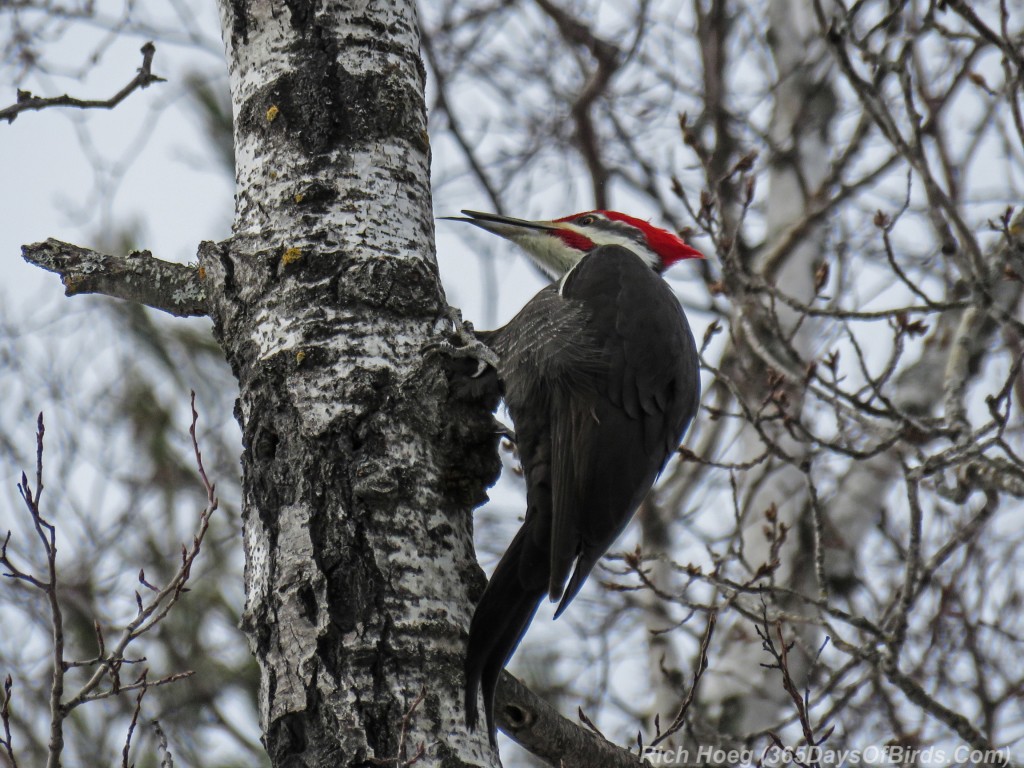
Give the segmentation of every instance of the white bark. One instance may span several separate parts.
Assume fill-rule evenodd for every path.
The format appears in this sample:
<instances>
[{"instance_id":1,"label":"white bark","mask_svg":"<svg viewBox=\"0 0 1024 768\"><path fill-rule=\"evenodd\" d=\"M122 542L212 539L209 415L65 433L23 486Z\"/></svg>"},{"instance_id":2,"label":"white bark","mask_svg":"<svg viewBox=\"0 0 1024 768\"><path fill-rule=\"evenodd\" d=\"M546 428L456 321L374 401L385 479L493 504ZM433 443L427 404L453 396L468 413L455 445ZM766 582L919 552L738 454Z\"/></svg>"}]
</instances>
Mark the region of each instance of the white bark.
<instances>
[{"instance_id":1,"label":"white bark","mask_svg":"<svg viewBox=\"0 0 1024 768\"><path fill-rule=\"evenodd\" d=\"M234 236L224 244L205 244L201 256L211 293L216 330L241 385L238 413L244 436L244 519L247 601L243 623L261 667L260 710L268 751L275 765L364 765L369 761L408 760L424 745L426 764L493 765L495 758L484 732L468 733L461 720L461 663L472 590L480 585L470 534L471 509L498 468L486 405L452 402L437 356L424 356L423 349L446 326L434 259L422 68L413 2L353 4L223 0L221 10L234 109L237 186Z\"/></svg>"}]
</instances>

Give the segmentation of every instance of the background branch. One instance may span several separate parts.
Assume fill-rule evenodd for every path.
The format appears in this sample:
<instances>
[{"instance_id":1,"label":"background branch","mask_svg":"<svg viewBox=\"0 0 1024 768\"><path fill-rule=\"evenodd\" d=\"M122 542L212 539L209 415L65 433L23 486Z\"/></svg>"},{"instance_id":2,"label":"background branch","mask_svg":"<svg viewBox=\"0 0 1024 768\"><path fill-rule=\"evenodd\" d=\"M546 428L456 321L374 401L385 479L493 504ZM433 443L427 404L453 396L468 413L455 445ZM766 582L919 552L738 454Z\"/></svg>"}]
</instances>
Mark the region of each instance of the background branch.
<instances>
[{"instance_id":1,"label":"background branch","mask_svg":"<svg viewBox=\"0 0 1024 768\"><path fill-rule=\"evenodd\" d=\"M143 56L143 62L136 76L125 86L113 96L105 100L83 100L65 94L57 97L35 97L29 91L18 90L16 103L0 110L0 119L6 119L10 125L20 113L26 111L37 111L50 107L65 106L83 109L111 109L116 106L135 90L145 88L155 82L165 82L165 79L151 73L151 63L156 50L153 42L147 42L141 49Z\"/></svg>"},{"instance_id":2,"label":"background branch","mask_svg":"<svg viewBox=\"0 0 1024 768\"><path fill-rule=\"evenodd\" d=\"M31 485L26 474L22 473L18 489L27 508L35 531L44 546L46 577L36 576L18 567L11 559L9 551L11 532L7 533L0 548L0 567L8 578L25 582L42 591L47 599L52 628L51 671L49 704L50 726L46 763L49 768L60 768L65 747L64 728L74 709L83 704L167 684L191 676L192 672L170 674L153 683L147 682L148 668L135 681L125 686L121 683L120 672L124 664L136 663L145 659L132 660L125 656L129 645L164 620L184 592L209 525L210 516L219 507L214 484L208 479L196 435L197 412L192 392L190 436L198 473L206 494L207 503L202 512L190 546L182 545L179 567L167 585L160 589L148 583L140 570L139 582L156 593L146 602L136 591L137 616L126 625L116 646L107 650L98 620L94 622L99 650L97 657L86 662L66 659L65 601L58 589L56 525L43 517L39 503L43 489L43 439L45 432L42 412L37 419L35 485ZM13 684L8 674L0 707L0 725L3 729L0 746L11 764L16 765L11 741L9 705ZM65 700L66 674L73 668L95 665L93 673L74 695ZM123 755L128 753L141 699L140 692Z\"/></svg>"}]
</instances>

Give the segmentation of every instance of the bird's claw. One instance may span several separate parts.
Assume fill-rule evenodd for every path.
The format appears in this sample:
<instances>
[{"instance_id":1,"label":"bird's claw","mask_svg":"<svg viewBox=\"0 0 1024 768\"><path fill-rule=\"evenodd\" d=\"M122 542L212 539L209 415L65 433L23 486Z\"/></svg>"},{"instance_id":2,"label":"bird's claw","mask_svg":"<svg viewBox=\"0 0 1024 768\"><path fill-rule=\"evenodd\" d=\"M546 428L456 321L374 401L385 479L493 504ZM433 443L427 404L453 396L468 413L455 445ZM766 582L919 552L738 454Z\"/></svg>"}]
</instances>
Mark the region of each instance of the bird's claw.
<instances>
[{"instance_id":1,"label":"bird's claw","mask_svg":"<svg viewBox=\"0 0 1024 768\"><path fill-rule=\"evenodd\" d=\"M496 368L499 358L492 350L483 343L474 339L471 343L463 346L457 346L445 341L432 343L425 348L428 353L442 353L454 358L475 358L478 364L476 370L471 374L471 378L478 378L487 370L488 366Z\"/></svg>"},{"instance_id":2,"label":"bird's claw","mask_svg":"<svg viewBox=\"0 0 1024 768\"><path fill-rule=\"evenodd\" d=\"M429 353L442 353L454 358L475 358L479 364L471 377L476 378L482 375L490 365L496 369L500 359L494 351L474 335L471 323L463 321L460 310L455 307L448 307L448 317L452 322L461 345L457 346L447 341L434 342L426 346L425 351Z\"/></svg>"},{"instance_id":3,"label":"bird's claw","mask_svg":"<svg viewBox=\"0 0 1024 768\"><path fill-rule=\"evenodd\" d=\"M498 435L507 440L514 445L518 444L515 432L512 427L511 427L497 419L494 418L495 430Z\"/></svg>"}]
</instances>

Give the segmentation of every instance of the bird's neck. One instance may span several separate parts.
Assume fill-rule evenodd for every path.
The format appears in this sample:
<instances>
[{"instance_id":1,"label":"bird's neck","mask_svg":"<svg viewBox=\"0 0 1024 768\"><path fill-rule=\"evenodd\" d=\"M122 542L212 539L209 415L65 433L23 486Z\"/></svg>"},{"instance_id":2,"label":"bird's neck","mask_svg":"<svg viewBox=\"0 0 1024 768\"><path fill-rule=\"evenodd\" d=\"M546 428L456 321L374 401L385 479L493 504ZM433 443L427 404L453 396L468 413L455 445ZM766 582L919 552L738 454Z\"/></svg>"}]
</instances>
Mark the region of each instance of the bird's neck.
<instances>
[{"instance_id":1,"label":"bird's neck","mask_svg":"<svg viewBox=\"0 0 1024 768\"><path fill-rule=\"evenodd\" d=\"M557 238L538 232L529 232L516 237L516 242L525 250L533 262L553 280L558 281L565 275L587 254L569 246Z\"/></svg>"}]
</instances>

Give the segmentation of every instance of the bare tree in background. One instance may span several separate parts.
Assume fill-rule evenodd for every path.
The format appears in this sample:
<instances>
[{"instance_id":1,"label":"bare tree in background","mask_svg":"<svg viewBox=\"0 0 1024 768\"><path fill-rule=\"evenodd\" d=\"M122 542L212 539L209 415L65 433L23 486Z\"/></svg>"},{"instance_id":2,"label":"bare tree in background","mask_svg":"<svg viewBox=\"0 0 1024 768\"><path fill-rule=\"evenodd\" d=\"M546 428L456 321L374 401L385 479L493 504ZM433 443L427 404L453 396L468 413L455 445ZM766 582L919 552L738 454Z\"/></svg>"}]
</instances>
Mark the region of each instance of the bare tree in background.
<instances>
[{"instance_id":1,"label":"bare tree in background","mask_svg":"<svg viewBox=\"0 0 1024 768\"><path fill-rule=\"evenodd\" d=\"M422 4L423 57L429 68L437 197L451 210L470 204L536 218L591 206L620 208L687 229L709 257L700 274L679 275L679 294L703 343L707 395L695 429L640 513L639 541L605 563L603 592L592 587L561 622L582 632L568 644L535 627L517 659L528 683L624 748L580 757L596 744L515 687L503 688L502 728L549 764L613 765L643 747L744 747L903 748L976 751L990 765L1019 756L1022 618L1020 498L1023 494L1020 292L1024 269L1024 226L1016 211L1024 184L1022 19L1003 3L828 2L811 0L618 4L454 1ZM446 322L433 271L412 15L404 12L345 38L336 16L296 3L276 15L255 1L222 8L233 76L240 192L235 238L201 252L208 301L242 390L249 601L245 624L262 663L261 718L272 763L454 761L484 766L497 760L479 737L465 737L456 700L462 634L477 587L466 514L493 468L485 404L452 402L439 367L416 356ZM378 71L381 35L397 45L394 61ZM324 49L303 35L313 29L338 45ZM497 532L480 538L497 550L508 538ZM404 152L403 174L384 144Z\"/></svg>"},{"instance_id":2,"label":"bare tree in background","mask_svg":"<svg viewBox=\"0 0 1024 768\"><path fill-rule=\"evenodd\" d=\"M35 464L34 415L44 407L47 427L44 513L57 528L57 565L69 659L99 657L97 626L108 644L136 613L135 592L148 599L151 591L137 580L141 569L148 584L164 585L178 568L181 544L190 542L203 501L188 436L188 390L195 389L200 415L198 434L208 475L217 481L220 504L192 571L188 591L162 623L133 646L131 658L149 658L118 671L126 685L147 665L152 679L190 670L189 683L149 689L131 743L132 760L158 755L161 732L178 763L189 765L251 766L266 761L256 722L257 667L238 628L242 605L237 426L230 413L237 392L222 352L201 320L171 322L139 305L96 297L35 303L31 316L19 316L11 300L19 287L8 278L0 305L0 350L4 412L0 452L5 481L0 517L0 532L13 531L8 552L18 565L38 572L46 562L14 484L24 468L31 478ZM147 245L148 221L125 218L116 197L132 167L153 154L146 142L158 126L176 119L175 105L197 103L213 143L226 102L230 153L230 111L224 73L197 69L223 55L215 27L204 31L181 17L159 23L127 8L21 3L4 6L0 18L11 34L3 36L4 105L15 100L13 82L43 97L59 93L49 82L65 73L70 53L86 47L76 36L85 28L95 33L75 77L117 56L122 45L131 55L108 83L64 86L76 98L107 97L136 76L138 49L151 39L160 47L152 73L168 76L168 54L174 44L187 48L196 76L187 80L178 75L125 99L144 108L141 123L123 119L124 102L114 112L128 137L113 160L102 151L106 130L75 120L76 150L93 171L93 185L68 189L54 206L54 220L64 217L96 231L87 244L104 252L127 253ZM20 765L46 765L50 684L47 669L52 622L46 602L24 584L5 579L0 608L2 669L13 674L9 715ZM123 749L136 702L133 693L76 708L65 724L65 765L113 765ZM18 128L92 113L47 108L50 112L19 114ZM71 689L96 667L73 669L66 688ZM185 162L193 162L205 152L198 145ZM39 146L38 153L60 152L66 148ZM8 150L21 145L5 136Z\"/></svg>"},{"instance_id":3,"label":"bare tree in background","mask_svg":"<svg viewBox=\"0 0 1024 768\"><path fill-rule=\"evenodd\" d=\"M590 701L589 716L625 744L645 719L648 744L684 709L680 730L661 746L800 744L863 748L870 744L1018 749L1021 720L1014 701L1024 670L1012 649L1021 639L1018 504L1022 492L1019 306L1024 228L1014 208L1024 197L1022 22L1004 3L843 3L780 1L746 4L699 0L686 7L652 2L611 9L588 3L538 3L524 5L447 3L426 13L438 125L464 159L444 175L449 188L477 188L499 208L529 217L568 212L535 191L557 176L590 180L574 204L644 211L692 230L712 258L699 282L683 276L679 293L692 318L705 317L705 406L681 456L641 512L641 549L609 567L603 619L581 625L646 628L614 640L576 644L588 650L573 668L597 669L617 642L646 648L655 695L638 704L624 687L587 673L536 676L565 702ZM718 619L696 696L688 696L710 615ZM519 669L537 671L528 641Z\"/></svg>"}]
</instances>

